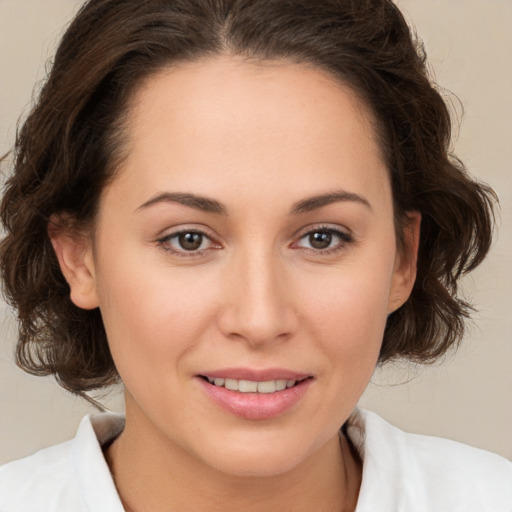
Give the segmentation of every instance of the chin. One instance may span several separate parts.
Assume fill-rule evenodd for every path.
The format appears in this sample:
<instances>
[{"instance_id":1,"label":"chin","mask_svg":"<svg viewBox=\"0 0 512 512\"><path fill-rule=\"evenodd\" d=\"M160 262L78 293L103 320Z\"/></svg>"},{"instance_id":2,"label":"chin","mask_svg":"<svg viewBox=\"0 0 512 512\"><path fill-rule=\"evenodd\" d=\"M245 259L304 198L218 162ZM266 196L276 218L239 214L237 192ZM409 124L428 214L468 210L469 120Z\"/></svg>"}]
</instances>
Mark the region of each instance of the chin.
<instances>
[{"instance_id":1,"label":"chin","mask_svg":"<svg viewBox=\"0 0 512 512\"><path fill-rule=\"evenodd\" d=\"M293 436L288 435L278 440L274 439L266 439L253 440L249 445L245 445L234 439L228 445L221 443L211 447L215 450L207 454L203 460L210 466L222 473L243 478L248 477L273 477L292 472L309 458L313 450L313 446L308 449L300 442L294 442Z\"/></svg>"},{"instance_id":2,"label":"chin","mask_svg":"<svg viewBox=\"0 0 512 512\"><path fill-rule=\"evenodd\" d=\"M291 472L298 467L301 463L297 460L286 457L273 456L271 460L267 457L256 456L247 458L241 455L234 460L230 458L227 460L217 461L215 469L222 473L232 476L243 478L266 478L280 476Z\"/></svg>"}]
</instances>

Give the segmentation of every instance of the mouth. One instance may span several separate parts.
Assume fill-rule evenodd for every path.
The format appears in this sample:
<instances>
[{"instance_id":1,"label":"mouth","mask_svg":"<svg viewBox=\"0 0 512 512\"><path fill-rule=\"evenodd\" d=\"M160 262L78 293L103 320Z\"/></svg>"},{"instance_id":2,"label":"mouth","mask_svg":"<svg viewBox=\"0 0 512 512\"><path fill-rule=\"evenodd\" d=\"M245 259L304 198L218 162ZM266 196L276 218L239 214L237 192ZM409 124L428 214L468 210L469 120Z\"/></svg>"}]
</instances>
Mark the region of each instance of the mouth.
<instances>
[{"instance_id":1,"label":"mouth","mask_svg":"<svg viewBox=\"0 0 512 512\"><path fill-rule=\"evenodd\" d=\"M303 397L308 394L316 378L312 375L283 368L275 368L259 369L239 367L205 371L204 373L196 375L200 387L212 403L229 413L244 419L253 420L268 420L279 417L289 411L294 410L303 401Z\"/></svg>"},{"instance_id":2,"label":"mouth","mask_svg":"<svg viewBox=\"0 0 512 512\"><path fill-rule=\"evenodd\" d=\"M242 393L272 394L277 392L296 387L303 382L313 378L311 377L307 377L299 379L281 379L260 381L256 381L230 378L215 377L204 375L199 376L207 382L215 387L224 388L230 391L236 391Z\"/></svg>"}]
</instances>

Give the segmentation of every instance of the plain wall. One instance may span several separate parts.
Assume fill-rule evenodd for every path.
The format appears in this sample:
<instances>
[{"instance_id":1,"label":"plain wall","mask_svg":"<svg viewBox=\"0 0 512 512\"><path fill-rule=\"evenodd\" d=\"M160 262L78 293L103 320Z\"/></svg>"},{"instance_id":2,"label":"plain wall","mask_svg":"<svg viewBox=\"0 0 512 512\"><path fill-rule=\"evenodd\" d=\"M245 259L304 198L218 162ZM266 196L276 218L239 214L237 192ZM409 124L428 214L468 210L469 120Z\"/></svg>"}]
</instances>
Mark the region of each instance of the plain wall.
<instances>
[{"instance_id":1,"label":"plain wall","mask_svg":"<svg viewBox=\"0 0 512 512\"><path fill-rule=\"evenodd\" d=\"M454 93L464 105L465 115L456 143L456 152L467 164L470 172L493 186L500 196L501 210L499 237L486 261L464 284L465 295L473 300L479 309L459 351L447 357L434 367L420 367L404 363L390 365L376 372L360 404L377 412L396 425L410 431L447 437L500 453L512 459L512 110L512 1L505 0L399 0L399 4L414 23L426 46L437 82ZM92 410L91 406L61 390L52 378L38 378L25 374L15 367L13 357L16 328L12 313L0 302L0 464L72 437L81 417ZM30 104L34 84L44 76L45 65L64 27L81 3L73 0L0 0L0 153L8 150L14 138L17 118ZM122 410L122 398L119 392L103 402L115 410Z\"/></svg>"}]
</instances>

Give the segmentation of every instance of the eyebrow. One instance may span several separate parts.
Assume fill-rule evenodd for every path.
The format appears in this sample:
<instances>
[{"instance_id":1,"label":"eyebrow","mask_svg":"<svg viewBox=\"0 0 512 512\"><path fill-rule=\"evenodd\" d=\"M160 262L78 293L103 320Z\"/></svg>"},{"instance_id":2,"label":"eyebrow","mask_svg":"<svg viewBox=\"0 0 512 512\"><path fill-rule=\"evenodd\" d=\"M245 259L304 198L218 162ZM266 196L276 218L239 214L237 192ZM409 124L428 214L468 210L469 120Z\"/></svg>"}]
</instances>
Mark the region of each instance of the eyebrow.
<instances>
[{"instance_id":1,"label":"eyebrow","mask_svg":"<svg viewBox=\"0 0 512 512\"><path fill-rule=\"evenodd\" d=\"M136 211L147 208L153 205L161 203L177 203L192 208L211 213L224 215L228 214L227 208L221 203L214 199L190 193L172 192L165 192L156 195L138 207ZM372 208L368 200L357 194L347 191L341 190L307 198L299 201L293 205L290 211L290 215L297 215L311 211L336 202L355 202L363 205L372 210Z\"/></svg>"},{"instance_id":2,"label":"eyebrow","mask_svg":"<svg viewBox=\"0 0 512 512\"><path fill-rule=\"evenodd\" d=\"M342 190L311 197L300 201L294 204L290 212L293 215L309 212L336 202L355 202L364 205L370 210L372 210L371 205L367 199L355 193Z\"/></svg>"},{"instance_id":3,"label":"eyebrow","mask_svg":"<svg viewBox=\"0 0 512 512\"><path fill-rule=\"evenodd\" d=\"M219 202L213 199L189 193L171 192L166 192L157 195L151 198L140 206L138 207L136 211L146 208L159 203L177 203L196 209L211 213L227 215L227 209Z\"/></svg>"}]
</instances>

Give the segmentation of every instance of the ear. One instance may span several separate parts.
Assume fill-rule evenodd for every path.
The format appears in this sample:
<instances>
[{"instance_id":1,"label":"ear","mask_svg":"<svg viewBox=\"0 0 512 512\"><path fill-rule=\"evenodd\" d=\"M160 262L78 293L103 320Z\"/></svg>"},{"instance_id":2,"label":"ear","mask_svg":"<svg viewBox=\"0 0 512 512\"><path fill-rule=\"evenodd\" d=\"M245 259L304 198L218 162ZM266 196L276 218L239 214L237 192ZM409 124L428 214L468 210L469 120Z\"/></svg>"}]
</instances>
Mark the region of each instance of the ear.
<instances>
[{"instance_id":1,"label":"ear","mask_svg":"<svg viewBox=\"0 0 512 512\"><path fill-rule=\"evenodd\" d=\"M69 222L57 215L53 215L48 224L48 233L62 272L70 288L70 299L77 306L83 309L93 309L98 307L94 262L91 242L88 236L69 228Z\"/></svg>"},{"instance_id":2,"label":"ear","mask_svg":"<svg viewBox=\"0 0 512 512\"><path fill-rule=\"evenodd\" d=\"M421 221L421 214L416 211L407 212L407 222L403 232L404 247L396 254L395 265L390 293L388 303L388 315L401 307L408 299L412 291L416 277L417 271L417 263Z\"/></svg>"}]
</instances>

